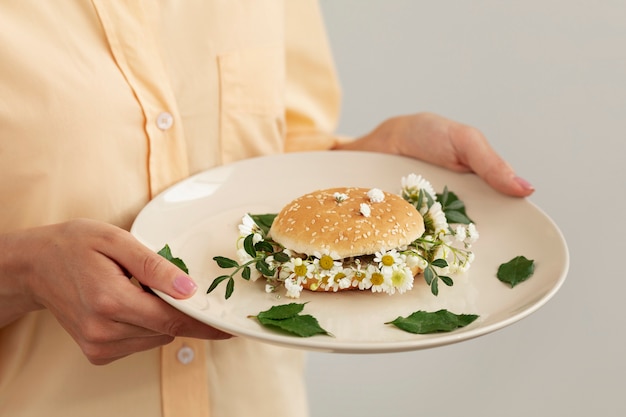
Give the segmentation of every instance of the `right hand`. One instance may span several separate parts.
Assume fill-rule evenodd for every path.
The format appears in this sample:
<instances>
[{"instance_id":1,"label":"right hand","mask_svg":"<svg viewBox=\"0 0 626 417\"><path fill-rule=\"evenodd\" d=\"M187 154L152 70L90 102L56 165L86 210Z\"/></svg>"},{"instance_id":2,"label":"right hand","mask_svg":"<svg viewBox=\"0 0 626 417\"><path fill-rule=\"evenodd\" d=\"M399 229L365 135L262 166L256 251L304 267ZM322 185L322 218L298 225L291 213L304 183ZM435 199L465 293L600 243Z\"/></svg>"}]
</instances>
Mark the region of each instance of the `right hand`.
<instances>
[{"instance_id":1,"label":"right hand","mask_svg":"<svg viewBox=\"0 0 626 417\"><path fill-rule=\"evenodd\" d=\"M173 264L147 248L126 231L108 224L90 220L74 220L68 222L5 235L1 242L10 245L14 266L7 271L0 270L0 281L4 286L8 274L17 279L23 300L20 307L29 306L28 310L47 308L78 344L89 361L95 364L105 364L133 353L169 343L177 336L193 337L207 339L223 339L231 337L182 313L131 282L129 274L142 284L155 288L179 299L191 296L198 289L191 278ZM4 317L9 317L12 312L0 311Z\"/></svg>"}]
</instances>

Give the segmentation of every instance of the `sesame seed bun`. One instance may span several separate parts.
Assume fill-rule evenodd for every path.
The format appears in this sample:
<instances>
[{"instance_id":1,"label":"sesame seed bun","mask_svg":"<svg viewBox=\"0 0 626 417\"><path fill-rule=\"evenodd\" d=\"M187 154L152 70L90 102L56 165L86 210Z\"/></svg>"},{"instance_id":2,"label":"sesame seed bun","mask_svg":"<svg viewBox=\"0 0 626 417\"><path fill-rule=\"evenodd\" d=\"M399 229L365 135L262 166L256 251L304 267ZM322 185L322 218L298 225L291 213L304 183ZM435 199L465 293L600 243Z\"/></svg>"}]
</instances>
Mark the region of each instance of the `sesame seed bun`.
<instances>
[{"instance_id":1,"label":"sesame seed bun","mask_svg":"<svg viewBox=\"0 0 626 417\"><path fill-rule=\"evenodd\" d=\"M292 201L283 208L274 220L269 234L273 240L290 250L308 255L327 253L342 258L373 254L378 251L384 251L408 245L423 234L424 230L423 218L415 207L398 195L377 190L385 198L370 198L367 193L373 190L365 188L349 188L343 187L316 191L302 196Z\"/></svg>"}]
</instances>

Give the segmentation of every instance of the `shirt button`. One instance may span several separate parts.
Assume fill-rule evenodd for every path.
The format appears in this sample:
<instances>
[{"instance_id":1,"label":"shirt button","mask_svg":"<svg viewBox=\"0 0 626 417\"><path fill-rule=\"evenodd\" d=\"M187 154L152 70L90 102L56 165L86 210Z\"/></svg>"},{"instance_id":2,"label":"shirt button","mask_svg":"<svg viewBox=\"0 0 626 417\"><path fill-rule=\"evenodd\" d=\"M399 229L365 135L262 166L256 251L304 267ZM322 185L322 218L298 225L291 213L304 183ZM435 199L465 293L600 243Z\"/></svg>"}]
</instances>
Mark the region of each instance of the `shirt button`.
<instances>
[{"instance_id":1,"label":"shirt button","mask_svg":"<svg viewBox=\"0 0 626 417\"><path fill-rule=\"evenodd\" d=\"M182 346L178 351L177 354L177 358L182 364L186 365L190 363L194 360L195 354L194 350L190 347L186 346Z\"/></svg>"},{"instance_id":2,"label":"shirt button","mask_svg":"<svg viewBox=\"0 0 626 417\"><path fill-rule=\"evenodd\" d=\"M174 119L171 113L167 112L162 112L157 116L156 123L157 127L161 130L167 130L173 125Z\"/></svg>"}]
</instances>

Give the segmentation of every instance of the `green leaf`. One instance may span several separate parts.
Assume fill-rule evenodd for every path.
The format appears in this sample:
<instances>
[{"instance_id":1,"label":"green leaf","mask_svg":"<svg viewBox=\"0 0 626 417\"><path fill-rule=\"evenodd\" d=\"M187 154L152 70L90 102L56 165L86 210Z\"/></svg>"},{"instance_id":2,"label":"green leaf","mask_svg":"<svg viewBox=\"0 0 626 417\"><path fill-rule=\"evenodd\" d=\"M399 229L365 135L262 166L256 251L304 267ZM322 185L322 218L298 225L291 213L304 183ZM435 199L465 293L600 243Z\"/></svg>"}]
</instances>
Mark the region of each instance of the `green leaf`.
<instances>
[{"instance_id":1,"label":"green leaf","mask_svg":"<svg viewBox=\"0 0 626 417\"><path fill-rule=\"evenodd\" d=\"M446 185L442 194L437 194L437 198L442 206L442 210L446 216L448 222L452 224L456 223L467 224L474 222L469 217L466 212L465 204L458 197L454 192L448 190Z\"/></svg>"},{"instance_id":2,"label":"green leaf","mask_svg":"<svg viewBox=\"0 0 626 417\"><path fill-rule=\"evenodd\" d=\"M256 269L262 274L265 276L270 276L270 277L274 275L274 271L270 269L268 264L263 260L258 260L255 265Z\"/></svg>"},{"instance_id":3,"label":"green leaf","mask_svg":"<svg viewBox=\"0 0 626 417\"><path fill-rule=\"evenodd\" d=\"M259 313L256 317L260 324L266 327L275 329L300 337L308 337L319 334L330 335L327 331L322 328L316 318L310 315L300 315L304 308L305 304L293 303L270 307L272 308Z\"/></svg>"},{"instance_id":4,"label":"green leaf","mask_svg":"<svg viewBox=\"0 0 626 417\"><path fill-rule=\"evenodd\" d=\"M436 279L435 277L430 285L431 291L431 293L436 296L438 295L438 277L436 277Z\"/></svg>"},{"instance_id":5,"label":"green leaf","mask_svg":"<svg viewBox=\"0 0 626 417\"><path fill-rule=\"evenodd\" d=\"M216 256L212 259L222 268L231 268L239 266L238 262L229 258L221 256Z\"/></svg>"},{"instance_id":6,"label":"green leaf","mask_svg":"<svg viewBox=\"0 0 626 417\"><path fill-rule=\"evenodd\" d=\"M249 234L251 235L246 236L244 240L243 247L246 253L252 257L256 257L256 251L254 247L253 238L254 240L254 234Z\"/></svg>"},{"instance_id":7,"label":"green leaf","mask_svg":"<svg viewBox=\"0 0 626 417\"><path fill-rule=\"evenodd\" d=\"M441 276L440 274L439 278L443 281L445 285L449 286L453 286L454 283L452 278L451 278L447 276Z\"/></svg>"},{"instance_id":8,"label":"green leaf","mask_svg":"<svg viewBox=\"0 0 626 417\"><path fill-rule=\"evenodd\" d=\"M460 200L454 200L456 201L452 201L447 204L446 205L446 209L449 210L463 210L464 208L464 203Z\"/></svg>"},{"instance_id":9,"label":"green leaf","mask_svg":"<svg viewBox=\"0 0 626 417\"><path fill-rule=\"evenodd\" d=\"M416 205L415 205L418 210L422 207L425 193L421 188L418 193L418 199Z\"/></svg>"},{"instance_id":10,"label":"green leaf","mask_svg":"<svg viewBox=\"0 0 626 417\"><path fill-rule=\"evenodd\" d=\"M314 317L310 315L299 315L282 320L264 319L258 319L263 326L275 328L300 337L309 337L320 334L326 335L330 335L327 331L322 328Z\"/></svg>"},{"instance_id":11,"label":"green leaf","mask_svg":"<svg viewBox=\"0 0 626 417\"><path fill-rule=\"evenodd\" d=\"M448 266L448 264L446 260L441 258L437 259L435 259L435 260L431 262L431 265L441 268L444 268Z\"/></svg>"},{"instance_id":12,"label":"green leaf","mask_svg":"<svg viewBox=\"0 0 626 417\"><path fill-rule=\"evenodd\" d=\"M471 219L461 212L459 211L448 210L443 213L447 216L446 217L448 223L453 224L457 223L460 224L467 224L472 223Z\"/></svg>"},{"instance_id":13,"label":"green leaf","mask_svg":"<svg viewBox=\"0 0 626 417\"><path fill-rule=\"evenodd\" d=\"M436 194L437 198L441 203L442 205L446 203L444 202L447 202L449 193L447 186L444 186L444 189L442 193L440 194Z\"/></svg>"},{"instance_id":14,"label":"green leaf","mask_svg":"<svg viewBox=\"0 0 626 417\"><path fill-rule=\"evenodd\" d=\"M247 264L243 269L241 274L242 278L246 280L250 280L251 276L251 270L249 266Z\"/></svg>"},{"instance_id":15,"label":"green leaf","mask_svg":"<svg viewBox=\"0 0 626 417\"><path fill-rule=\"evenodd\" d=\"M432 282L435 276L435 275L431 267L429 265L424 271L424 276L425 282L429 285L431 285Z\"/></svg>"},{"instance_id":16,"label":"green leaf","mask_svg":"<svg viewBox=\"0 0 626 417\"><path fill-rule=\"evenodd\" d=\"M283 262L287 262L290 260L290 256L283 252L276 252L274 255L274 259L278 262L285 263Z\"/></svg>"},{"instance_id":17,"label":"green leaf","mask_svg":"<svg viewBox=\"0 0 626 417\"><path fill-rule=\"evenodd\" d=\"M188 274L189 272L187 267L182 259L173 256L171 250L171 249L167 243L158 253L161 256L168 260L173 264L183 271Z\"/></svg>"},{"instance_id":18,"label":"green leaf","mask_svg":"<svg viewBox=\"0 0 626 417\"><path fill-rule=\"evenodd\" d=\"M305 304L303 303L289 303L291 304L276 305L265 311L259 313L257 317L259 318L268 319L279 320L295 316L302 312L304 308Z\"/></svg>"},{"instance_id":19,"label":"green leaf","mask_svg":"<svg viewBox=\"0 0 626 417\"><path fill-rule=\"evenodd\" d=\"M459 328L464 327L476 320L480 316L471 314L462 314L458 315L447 310L443 309L435 312L417 311L406 317L399 317L392 321L384 324L391 324L405 331L416 334L426 334L444 332L449 332Z\"/></svg>"},{"instance_id":20,"label":"green leaf","mask_svg":"<svg viewBox=\"0 0 626 417\"><path fill-rule=\"evenodd\" d=\"M271 243L267 242L268 241L261 240L254 245L254 247L257 252L262 252L271 253L275 250Z\"/></svg>"},{"instance_id":21,"label":"green leaf","mask_svg":"<svg viewBox=\"0 0 626 417\"><path fill-rule=\"evenodd\" d=\"M264 236L267 235L277 214L273 213L269 213L267 214L249 214L250 216L259 227L262 231Z\"/></svg>"},{"instance_id":22,"label":"green leaf","mask_svg":"<svg viewBox=\"0 0 626 417\"><path fill-rule=\"evenodd\" d=\"M214 279L207 291L207 294L211 292L223 281L230 278L231 277L227 275L223 275Z\"/></svg>"},{"instance_id":23,"label":"green leaf","mask_svg":"<svg viewBox=\"0 0 626 417\"><path fill-rule=\"evenodd\" d=\"M517 256L509 261L500 265L497 272L497 276L499 280L510 285L512 288L521 282L525 281L533 275L534 271L534 260L530 260L523 256Z\"/></svg>"},{"instance_id":24,"label":"green leaf","mask_svg":"<svg viewBox=\"0 0 626 417\"><path fill-rule=\"evenodd\" d=\"M225 296L225 299L229 299L232 294L234 290L234 286L235 284L234 280L231 275L228 280L227 284Z\"/></svg>"}]
</instances>

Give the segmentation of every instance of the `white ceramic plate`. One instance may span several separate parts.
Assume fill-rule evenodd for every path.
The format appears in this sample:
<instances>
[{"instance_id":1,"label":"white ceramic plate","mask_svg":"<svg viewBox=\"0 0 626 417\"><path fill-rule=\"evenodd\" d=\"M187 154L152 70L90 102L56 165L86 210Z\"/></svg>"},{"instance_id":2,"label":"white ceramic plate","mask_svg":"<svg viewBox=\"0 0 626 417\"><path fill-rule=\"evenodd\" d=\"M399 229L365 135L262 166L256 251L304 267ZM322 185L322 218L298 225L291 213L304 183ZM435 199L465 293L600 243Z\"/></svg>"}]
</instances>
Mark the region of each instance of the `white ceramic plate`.
<instances>
[{"instance_id":1,"label":"white ceramic plate","mask_svg":"<svg viewBox=\"0 0 626 417\"><path fill-rule=\"evenodd\" d=\"M548 216L528 200L506 197L494 191L474 175L455 173L408 158L373 153L325 151L271 156L251 159L216 168L191 177L160 194L141 211L132 228L132 233L142 242L156 251L169 243L174 255L183 259L201 289L189 300L176 300L162 293L156 293L174 307L199 320L229 333L279 345L327 352L366 353L407 351L439 346L475 338L511 324L533 313L556 293L565 279L569 263L567 246L558 228ZM206 290L214 278L224 273L211 258L217 255L235 258L235 244L238 234L237 227L245 213L276 213L287 203L302 194L322 188L341 186L375 187L392 192L399 192L401 178L411 173L422 174L440 193L445 185L465 202L469 216L476 222L481 237L473 247L476 258L468 274L454 276L454 287L440 286L439 296L433 296L420 276L413 290L402 295L375 294L370 292L316 293L305 292L297 302L307 302L304 312L312 315L335 337L321 336L302 338L282 334L266 329L249 317L278 304L290 303L294 300L265 293L263 282L251 283L237 277L233 297L224 300L225 282L208 296ZM434 311L443 308L458 314L479 314L479 318L467 327L452 332L427 335L410 334L383 323L419 310ZM497 266L519 255L535 260L535 273L530 279L511 289L496 278Z\"/></svg>"}]
</instances>

